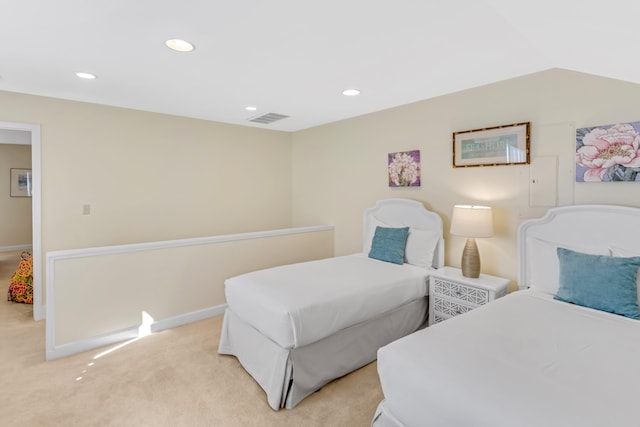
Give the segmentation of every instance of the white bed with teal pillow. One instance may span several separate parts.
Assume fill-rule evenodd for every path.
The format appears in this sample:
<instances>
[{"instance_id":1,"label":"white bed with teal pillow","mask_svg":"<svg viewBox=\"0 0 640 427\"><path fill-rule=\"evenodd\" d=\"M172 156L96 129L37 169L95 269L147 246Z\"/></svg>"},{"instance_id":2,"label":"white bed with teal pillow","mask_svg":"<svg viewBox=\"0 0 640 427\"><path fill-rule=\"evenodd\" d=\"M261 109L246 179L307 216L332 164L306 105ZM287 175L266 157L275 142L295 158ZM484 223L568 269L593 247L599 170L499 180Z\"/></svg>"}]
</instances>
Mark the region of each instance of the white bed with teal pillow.
<instances>
[{"instance_id":1,"label":"white bed with teal pillow","mask_svg":"<svg viewBox=\"0 0 640 427\"><path fill-rule=\"evenodd\" d=\"M520 290L479 308L407 336L381 348L378 353L378 370L385 398L373 417L373 426L540 427L640 425L637 391L640 380L640 321L638 317L638 270L640 263L640 209L605 205L583 205L551 209L543 218L522 222L518 232L519 268L518 276Z\"/></svg>"},{"instance_id":2,"label":"white bed with teal pillow","mask_svg":"<svg viewBox=\"0 0 640 427\"><path fill-rule=\"evenodd\" d=\"M378 348L424 326L427 312L427 281L429 269L443 267L444 254L441 217L425 209L422 203L404 199L385 199L365 211L363 218L363 252L349 255L277 267L253 272L230 278L224 283L227 303L218 352L236 356L246 370L266 392L269 405L274 409L292 408L307 396L331 381L375 360Z\"/></svg>"}]
</instances>

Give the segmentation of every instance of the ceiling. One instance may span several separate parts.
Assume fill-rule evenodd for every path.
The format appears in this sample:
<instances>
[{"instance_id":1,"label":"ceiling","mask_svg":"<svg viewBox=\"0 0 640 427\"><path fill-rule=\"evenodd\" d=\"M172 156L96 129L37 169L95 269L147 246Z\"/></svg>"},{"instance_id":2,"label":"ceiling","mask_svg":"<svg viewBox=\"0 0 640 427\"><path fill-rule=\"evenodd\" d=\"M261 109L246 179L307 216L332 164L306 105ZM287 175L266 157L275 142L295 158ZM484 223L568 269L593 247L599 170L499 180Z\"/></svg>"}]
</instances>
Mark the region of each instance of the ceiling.
<instances>
[{"instance_id":1,"label":"ceiling","mask_svg":"<svg viewBox=\"0 0 640 427\"><path fill-rule=\"evenodd\" d=\"M640 83L640 3L636 0L609 0L603 3L572 0L538 0L534 2L515 0L241 0L55 0L0 0L2 23L0 27L0 90L48 96L284 131L295 131L458 91L551 68L562 68ZM163 43L170 38L182 38L196 45L190 53L170 51ZM248 119L270 112L290 116L270 124L255 124ZM346 97L340 92L350 87L362 90L360 96ZM74 75L81 71L98 75L96 80L81 80ZM257 106L257 111L245 111L246 106Z\"/></svg>"}]
</instances>

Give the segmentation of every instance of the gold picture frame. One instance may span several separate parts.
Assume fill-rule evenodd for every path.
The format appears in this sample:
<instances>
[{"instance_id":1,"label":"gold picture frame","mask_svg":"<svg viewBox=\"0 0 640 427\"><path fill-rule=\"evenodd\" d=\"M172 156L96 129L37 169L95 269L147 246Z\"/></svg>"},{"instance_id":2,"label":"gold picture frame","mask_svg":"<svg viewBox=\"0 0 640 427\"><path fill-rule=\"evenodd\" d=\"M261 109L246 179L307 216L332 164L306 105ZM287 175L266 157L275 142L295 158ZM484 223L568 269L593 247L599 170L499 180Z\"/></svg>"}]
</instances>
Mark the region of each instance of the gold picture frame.
<instances>
[{"instance_id":1,"label":"gold picture frame","mask_svg":"<svg viewBox=\"0 0 640 427\"><path fill-rule=\"evenodd\" d=\"M453 168L466 167L511 165L530 164L530 122L512 124L464 131L453 133Z\"/></svg>"}]
</instances>

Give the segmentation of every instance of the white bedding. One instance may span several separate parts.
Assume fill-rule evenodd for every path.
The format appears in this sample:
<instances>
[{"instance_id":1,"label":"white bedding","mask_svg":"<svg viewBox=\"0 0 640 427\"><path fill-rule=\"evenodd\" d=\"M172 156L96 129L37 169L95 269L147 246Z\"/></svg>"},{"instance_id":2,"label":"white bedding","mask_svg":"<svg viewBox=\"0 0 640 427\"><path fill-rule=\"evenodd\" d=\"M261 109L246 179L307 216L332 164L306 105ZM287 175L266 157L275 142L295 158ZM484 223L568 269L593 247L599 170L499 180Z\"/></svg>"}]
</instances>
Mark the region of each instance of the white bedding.
<instances>
[{"instance_id":1,"label":"white bedding","mask_svg":"<svg viewBox=\"0 0 640 427\"><path fill-rule=\"evenodd\" d=\"M362 322L398 307L408 302L424 297L427 293L427 269L408 264L398 265L368 258L364 253L350 255L277 267L253 272L234 277L225 281L225 292L228 305L236 315L284 348L298 348L322 339L346 327Z\"/></svg>"},{"instance_id":2,"label":"white bedding","mask_svg":"<svg viewBox=\"0 0 640 427\"><path fill-rule=\"evenodd\" d=\"M513 293L492 303L400 339L378 350L378 370L385 396L384 407L387 417L382 416L380 425L395 419L403 426L479 426L506 427L640 425L637 391L640 380L640 321L553 300L550 296L528 290Z\"/></svg>"}]
</instances>

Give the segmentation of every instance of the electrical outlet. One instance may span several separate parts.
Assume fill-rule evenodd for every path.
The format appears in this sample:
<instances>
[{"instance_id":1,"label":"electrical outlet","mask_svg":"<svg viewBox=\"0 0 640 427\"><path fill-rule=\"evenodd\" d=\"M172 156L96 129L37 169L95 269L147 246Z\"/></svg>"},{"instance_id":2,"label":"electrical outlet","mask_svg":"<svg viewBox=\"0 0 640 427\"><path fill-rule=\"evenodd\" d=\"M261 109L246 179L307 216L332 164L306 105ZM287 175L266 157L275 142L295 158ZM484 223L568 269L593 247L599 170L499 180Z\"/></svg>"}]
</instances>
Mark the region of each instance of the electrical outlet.
<instances>
[{"instance_id":1,"label":"electrical outlet","mask_svg":"<svg viewBox=\"0 0 640 427\"><path fill-rule=\"evenodd\" d=\"M90 215L91 211L91 207L90 204L85 204L83 205L82 206L82 215Z\"/></svg>"}]
</instances>

